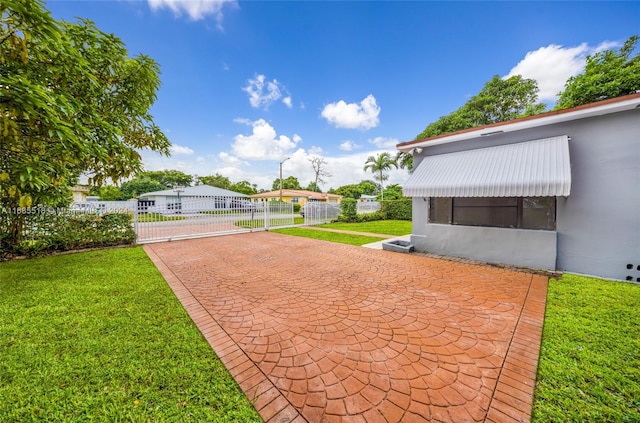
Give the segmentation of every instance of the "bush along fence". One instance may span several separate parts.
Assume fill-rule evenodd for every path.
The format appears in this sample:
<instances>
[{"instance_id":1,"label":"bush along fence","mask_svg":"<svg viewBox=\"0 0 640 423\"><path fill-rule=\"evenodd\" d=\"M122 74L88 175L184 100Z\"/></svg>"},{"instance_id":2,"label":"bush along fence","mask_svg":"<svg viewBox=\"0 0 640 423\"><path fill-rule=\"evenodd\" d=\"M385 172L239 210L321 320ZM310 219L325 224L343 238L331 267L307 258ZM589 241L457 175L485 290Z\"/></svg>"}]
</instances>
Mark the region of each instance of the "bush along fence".
<instances>
[{"instance_id":1,"label":"bush along fence","mask_svg":"<svg viewBox=\"0 0 640 423\"><path fill-rule=\"evenodd\" d=\"M76 212L64 208L38 207L7 209L0 210L0 260L20 255L33 256L56 251L65 251L79 249L132 244L136 241L136 234L133 228L131 212L124 212L96 214Z\"/></svg>"},{"instance_id":2,"label":"bush along fence","mask_svg":"<svg viewBox=\"0 0 640 423\"><path fill-rule=\"evenodd\" d=\"M404 198L396 200L388 200L382 201L380 210L372 213L359 214L357 210L357 200L350 198L344 198L341 202L341 214L337 220L343 222L350 222L348 223L382 220L412 220L412 198Z\"/></svg>"}]
</instances>

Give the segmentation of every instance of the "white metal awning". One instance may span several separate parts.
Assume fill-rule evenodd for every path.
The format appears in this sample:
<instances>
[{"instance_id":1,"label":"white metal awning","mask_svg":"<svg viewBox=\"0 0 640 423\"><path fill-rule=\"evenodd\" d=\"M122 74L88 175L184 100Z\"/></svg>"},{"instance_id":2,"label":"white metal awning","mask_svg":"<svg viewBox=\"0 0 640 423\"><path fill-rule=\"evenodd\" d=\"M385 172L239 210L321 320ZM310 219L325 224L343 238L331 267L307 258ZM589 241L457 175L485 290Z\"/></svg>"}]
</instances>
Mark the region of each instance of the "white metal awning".
<instances>
[{"instance_id":1,"label":"white metal awning","mask_svg":"<svg viewBox=\"0 0 640 423\"><path fill-rule=\"evenodd\" d=\"M424 157L402 188L404 195L411 197L503 197L566 196L570 195L571 179L568 140L568 136L564 135L556 137L505 145Z\"/></svg>"}]
</instances>

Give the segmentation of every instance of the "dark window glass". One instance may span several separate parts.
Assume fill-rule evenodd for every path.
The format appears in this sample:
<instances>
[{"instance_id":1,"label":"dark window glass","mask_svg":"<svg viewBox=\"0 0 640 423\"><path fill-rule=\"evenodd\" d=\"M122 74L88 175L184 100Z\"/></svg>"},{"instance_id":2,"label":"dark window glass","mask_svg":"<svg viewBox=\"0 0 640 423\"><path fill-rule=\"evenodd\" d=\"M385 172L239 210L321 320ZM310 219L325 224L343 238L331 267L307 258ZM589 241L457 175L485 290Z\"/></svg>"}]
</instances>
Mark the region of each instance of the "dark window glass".
<instances>
[{"instance_id":1,"label":"dark window glass","mask_svg":"<svg viewBox=\"0 0 640 423\"><path fill-rule=\"evenodd\" d=\"M429 222L434 223L448 224L452 223L452 198L431 197L430 199Z\"/></svg>"},{"instance_id":2,"label":"dark window glass","mask_svg":"<svg viewBox=\"0 0 640 423\"><path fill-rule=\"evenodd\" d=\"M461 225L474 226L506 227L513 228L517 227L518 215L518 203L517 198L495 197L485 197L481 198L453 198L453 224Z\"/></svg>"},{"instance_id":3,"label":"dark window glass","mask_svg":"<svg viewBox=\"0 0 640 423\"><path fill-rule=\"evenodd\" d=\"M430 198L429 222L434 223L476 226L552 230L556 229L555 221L556 217L556 197L457 197L455 198Z\"/></svg>"},{"instance_id":4,"label":"dark window glass","mask_svg":"<svg viewBox=\"0 0 640 423\"><path fill-rule=\"evenodd\" d=\"M556 228L555 222L556 218L556 197L529 197L527 198L523 198L522 205L522 228L529 229L555 230Z\"/></svg>"}]
</instances>

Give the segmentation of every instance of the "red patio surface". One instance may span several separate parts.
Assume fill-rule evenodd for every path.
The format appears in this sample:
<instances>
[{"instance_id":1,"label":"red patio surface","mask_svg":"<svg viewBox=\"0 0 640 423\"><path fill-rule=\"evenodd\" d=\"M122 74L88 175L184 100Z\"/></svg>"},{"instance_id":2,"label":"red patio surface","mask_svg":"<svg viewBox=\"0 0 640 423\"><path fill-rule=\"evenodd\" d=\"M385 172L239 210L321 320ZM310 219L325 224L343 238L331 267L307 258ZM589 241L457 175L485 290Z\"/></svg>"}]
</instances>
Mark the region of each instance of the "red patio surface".
<instances>
[{"instance_id":1,"label":"red patio surface","mask_svg":"<svg viewBox=\"0 0 640 423\"><path fill-rule=\"evenodd\" d=\"M196 324L266 422L499 422L529 421L530 417L547 290L547 277L523 272L344 245L265 232L153 244L143 246Z\"/></svg>"}]
</instances>

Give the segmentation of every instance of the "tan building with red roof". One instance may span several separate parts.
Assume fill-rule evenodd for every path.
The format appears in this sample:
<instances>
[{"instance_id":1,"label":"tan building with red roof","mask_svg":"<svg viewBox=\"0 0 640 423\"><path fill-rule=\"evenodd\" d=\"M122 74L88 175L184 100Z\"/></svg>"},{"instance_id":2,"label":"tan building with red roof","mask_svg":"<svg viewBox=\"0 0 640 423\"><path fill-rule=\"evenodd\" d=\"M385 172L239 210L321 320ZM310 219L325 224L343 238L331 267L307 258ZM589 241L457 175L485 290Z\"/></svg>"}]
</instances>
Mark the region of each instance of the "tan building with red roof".
<instances>
[{"instance_id":1,"label":"tan building with red roof","mask_svg":"<svg viewBox=\"0 0 640 423\"><path fill-rule=\"evenodd\" d=\"M310 201L315 202L332 203L339 204L343 196L327 193L322 193L306 190L283 189L282 192L279 190L270 191L256 194L250 196L252 200L256 202L263 201L280 201L280 195L282 195L282 201L284 202L303 205Z\"/></svg>"}]
</instances>

